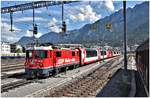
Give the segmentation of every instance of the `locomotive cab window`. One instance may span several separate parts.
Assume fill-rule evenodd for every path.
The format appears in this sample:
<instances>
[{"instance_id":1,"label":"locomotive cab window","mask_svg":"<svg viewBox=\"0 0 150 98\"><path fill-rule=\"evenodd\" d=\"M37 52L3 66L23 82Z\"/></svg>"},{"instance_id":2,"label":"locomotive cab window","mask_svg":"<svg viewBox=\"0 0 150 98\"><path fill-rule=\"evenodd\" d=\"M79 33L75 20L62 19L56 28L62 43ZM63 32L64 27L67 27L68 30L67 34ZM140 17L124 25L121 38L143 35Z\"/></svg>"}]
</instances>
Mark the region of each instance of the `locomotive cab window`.
<instances>
[{"instance_id":1,"label":"locomotive cab window","mask_svg":"<svg viewBox=\"0 0 150 98\"><path fill-rule=\"evenodd\" d=\"M47 51L40 50L36 50L35 53L35 58L47 58Z\"/></svg>"},{"instance_id":2,"label":"locomotive cab window","mask_svg":"<svg viewBox=\"0 0 150 98\"><path fill-rule=\"evenodd\" d=\"M73 50L72 55L73 56L75 56L75 52Z\"/></svg>"},{"instance_id":3,"label":"locomotive cab window","mask_svg":"<svg viewBox=\"0 0 150 98\"><path fill-rule=\"evenodd\" d=\"M60 51L56 51L56 57L61 57L61 52Z\"/></svg>"}]
</instances>

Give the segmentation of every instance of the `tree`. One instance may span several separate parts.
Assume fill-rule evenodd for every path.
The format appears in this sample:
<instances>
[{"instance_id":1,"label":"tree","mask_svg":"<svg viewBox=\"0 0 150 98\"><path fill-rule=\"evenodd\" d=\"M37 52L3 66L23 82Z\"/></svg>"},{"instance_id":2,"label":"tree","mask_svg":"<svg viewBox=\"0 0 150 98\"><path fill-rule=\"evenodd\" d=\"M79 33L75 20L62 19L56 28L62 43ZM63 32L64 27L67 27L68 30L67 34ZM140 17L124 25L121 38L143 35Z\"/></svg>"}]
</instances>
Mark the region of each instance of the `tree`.
<instances>
[{"instance_id":1,"label":"tree","mask_svg":"<svg viewBox=\"0 0 150 98\"><path fill-rule=\"evenodd\" d=\"M21 53L21 49L17 48L19 49L16 49L16 53Z\"/></svg>"}]
</instances>

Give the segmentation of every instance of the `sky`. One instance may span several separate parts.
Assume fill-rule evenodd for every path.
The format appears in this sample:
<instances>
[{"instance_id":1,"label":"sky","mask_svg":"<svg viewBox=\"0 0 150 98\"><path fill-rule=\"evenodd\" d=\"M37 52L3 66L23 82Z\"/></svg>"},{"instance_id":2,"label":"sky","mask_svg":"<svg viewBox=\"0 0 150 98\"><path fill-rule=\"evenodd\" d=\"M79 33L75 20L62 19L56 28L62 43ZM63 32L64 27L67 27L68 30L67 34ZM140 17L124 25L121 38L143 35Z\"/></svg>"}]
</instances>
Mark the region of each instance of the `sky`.
<instances>
[{"instance_id":1,"label":"sky","mask_svg":"<svg viewBox=\"0 0 150 98\"><path fill-rule=\"evenodd\" d=\"M122 8L122 1L118 1L107 0L103 1L85 1L67 4L64 5L64 19L66 22L67 26L67 30L68 32L71 30L78 29L84 26L84 25L93 23L98 20L110 15L115 12ZM33 34L31 30L32 28L32 9L30 10L20 11L13 13L13 29L15 30L14 32L10 32L10 15L9 13L5 14L1 14L1 40L4 41L10 42L12 43L18 41L21 37L26 36L30 37L34 35ZM55 5L57 6L52 6L41 8L35 9L35 22L38 26L38 33L35 37L39 37L49 32L54 32L58 33L60 32L61 22L61 5ZM30 2L32 1L1 1L1 7L5 7L14 5L26 3ZM143 2L144 1L127 1L127 8L129 7L133 8L136 4L139 4Z\"/></svg>"}]
</instances>

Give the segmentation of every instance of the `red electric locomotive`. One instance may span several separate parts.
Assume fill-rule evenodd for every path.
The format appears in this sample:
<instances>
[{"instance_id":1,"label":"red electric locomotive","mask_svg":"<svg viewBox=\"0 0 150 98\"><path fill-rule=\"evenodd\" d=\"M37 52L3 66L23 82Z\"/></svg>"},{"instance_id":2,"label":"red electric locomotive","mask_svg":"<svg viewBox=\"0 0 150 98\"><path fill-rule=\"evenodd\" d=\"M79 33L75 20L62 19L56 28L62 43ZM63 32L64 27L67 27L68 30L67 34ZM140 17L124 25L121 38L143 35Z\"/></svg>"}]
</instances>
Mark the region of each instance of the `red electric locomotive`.
<instances>
[{"instance_id":1,"label":"red electric locomotive","mask_svg":"<svg viewBox=\"0 0 150 98\"><path fill-rule=\"evenodd\" d=\"M68 67L75 67L87 64L93 63L100 60L106 58L104 59L109 58L113 56L112 50L110 49L106 49L108 50L103 51L100 49L83 48L69 49L71 48L65 49L54 49L50 46L44 47L46 46L42 46L40 47L36 47L27 49L26 54L25 71L28 77L30 78L38 76L45 77L49 76L51 74L56 73L60 70L62 69L66 69Z\"/></svg>"},{"instance_id":2,"label":"red electric locomotive","mask_svg":"<svg viewBox=\"0 0 150 98\"><path fill-rule=\"evenodd\" d=\"M48 76L55 71L56 71L61 68L74 65L79 65L80 61L79 54L79 50L77 49L72 50L68 49L52 49L52 47L34 47L34 49L32 48L28 49L26 53L25 72L26 70L27 76L43 76L41 77Z\"/></svg>"}]
</instances>

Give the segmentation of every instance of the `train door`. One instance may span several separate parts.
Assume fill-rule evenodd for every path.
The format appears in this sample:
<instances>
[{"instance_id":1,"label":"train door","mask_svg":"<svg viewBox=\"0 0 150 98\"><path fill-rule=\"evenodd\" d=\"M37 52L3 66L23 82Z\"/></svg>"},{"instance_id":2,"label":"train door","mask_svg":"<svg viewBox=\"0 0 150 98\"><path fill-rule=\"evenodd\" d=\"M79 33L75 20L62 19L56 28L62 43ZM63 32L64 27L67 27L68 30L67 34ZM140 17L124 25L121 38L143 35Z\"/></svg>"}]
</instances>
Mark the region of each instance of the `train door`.
<instances>
[{"instance_id":1,"label":"train door","mask_svg":"<svg viewBox=\"0 0 150 98\"><path fill-rule=\"evenodd\" d=\"M77 48L78 50L77 55L78 53L79 59L79 63L81 67L83 61L82 60L82 49L81 48Z\"/></svg>"},{"instance_id":2,"label":"train door","mask_svg":"<svg viewBox=\"0 0 150 98\"><path fill-rule=\"evenodd\" d=\"M52 53L53 57L52 55L53 64L53 68L57 67L56 66L56 51L55 49Z\"/></svg>"},{"instance_id":3,"label":"train door","mask_svg":"<svg viewBox=\"0 0 150 98\"><path fill-rule=\"evenodd\" d=\"M48 51L49 56L48 54L49 61L49 65L52 69L54 66L54 58L53 51L52 50Z\"/></svg>"},{"instance_id":4,"label":"train door","mask_svg":"<svg viewBox=\"0 0 150 98\"><path fill-rule=\"evenodd\" d=\"M82 60L80 59L82 59L81 54L82 51L79 49L78 48L79 52L78 51L79 59L79 64L81 65L82 64Z\"/></svg>"},{"instance_id":5,"label":"train door","mask_svg":"<svg viewBox=\"0 0 150 98\"><path fill-rule=\"evenodd\" d=\"M98 61L102 60L101 59L101 50L102 49L98 48Z\"/></svg>"},{"instance_id":6,"label":"train door","mask_svg":"<svg viewBox=\"0 0 150 98\"><path fill-rule=\"evenodd\" d=\"M53 65L53 74L57 74L58 73L57 64L56 65L57 61L56 58L57 60L56 53L57 55L57 50L53 50L52 54L53 56L52 55Z\"/></svg>"}]
</instances>

